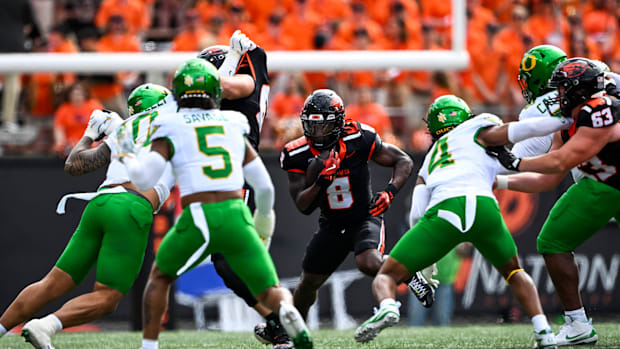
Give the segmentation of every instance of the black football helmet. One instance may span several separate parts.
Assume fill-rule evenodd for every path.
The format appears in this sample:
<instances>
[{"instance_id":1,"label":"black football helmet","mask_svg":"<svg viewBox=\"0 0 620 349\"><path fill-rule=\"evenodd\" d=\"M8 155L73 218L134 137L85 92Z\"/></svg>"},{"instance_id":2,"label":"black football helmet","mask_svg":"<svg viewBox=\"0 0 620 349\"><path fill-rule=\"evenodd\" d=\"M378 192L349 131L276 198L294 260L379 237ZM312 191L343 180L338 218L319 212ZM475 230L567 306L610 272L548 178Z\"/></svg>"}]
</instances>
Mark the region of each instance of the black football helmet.
<instances>
[{"instance_id":1,"label":"black football helmet","mask_svg":"<svg viewBox=\"0 0 620 349\"><path fill-rule=\"evenodd\" d=\"M197 57L204 59L212 63L215 67L219 69L227 55L229 50L229 47L225 45L214 45L209 47L208 47L203 50L199 53Z\"/></svg>"},{"instance_id":2,"label":"black football helmet","mask_svg":"<svg viewBox=\"0 0 620 349\"><path fill-rule=\"evenodd\" d=\"M333 90L327 89L320 89L314 91L311 95L307 97L300 115L304 131L305 138L308 138L312 146L319 150L329 149L335 145L343 133L345 115L344 104L341 98Z\"/></svg>"},{"instance_id":3,"label":"black football helmet","mask_svg":"<svg viewBox=\"0 0 620 349\"><path fill-rule=\"evenodd\" d=\"M574 108L590 99L592 95L605 90L604 77L605 73L603 69L600 65L586 58L576 57L567 60L561 63L555 68L549 81L549 87L558 90L558 94L561 112L564 117L570 117Z\"/></svg>"}]
</instances>

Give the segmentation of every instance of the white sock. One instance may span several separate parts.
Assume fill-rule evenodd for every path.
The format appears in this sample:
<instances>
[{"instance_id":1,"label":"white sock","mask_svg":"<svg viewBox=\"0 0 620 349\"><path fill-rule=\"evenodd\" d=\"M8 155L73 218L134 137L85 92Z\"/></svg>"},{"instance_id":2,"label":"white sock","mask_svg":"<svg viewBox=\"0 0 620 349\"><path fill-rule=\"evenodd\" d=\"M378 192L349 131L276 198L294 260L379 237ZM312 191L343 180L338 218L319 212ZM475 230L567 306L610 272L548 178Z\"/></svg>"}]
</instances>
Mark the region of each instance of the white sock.
<instances>
[{"instance_id":1,"label":"white sock","mask_svg":"<svg viewBox=\"0 0 620 349\"><path fill-rule=\"evenodd\" d=\"M156 340L143 339L142 342L142 349L158 349L158 341Z\"/></svg>"},{"instance_id":2,"label":"white sock","mask_svg":"<svg viewBox=\"0 0 620 349\"><path fill-rule=\"evenodd\" d=\"M569 311L565 311L564 314L574 320L576 320L582 322L588 322L585 310L582 306L581 308L575 310Z\"/></svg>"},{"instance_id":3,"label":"white sock","mask_svg":"<svg viewBox=\"0 0 620 349\"><path fill-rule=\"evenodd\" d=\"M63 326L61 322L58 318L58 317L53 314L51 314L41 319L41 321L45 322L49 327L53 329L55 333L63 329Z\"/></svg>"},{"instance_id":4,"label":"white sock","mask_svg":"<svg viewBox=\"0 0 620 349\"><path fill-rule=\"evenodd\" d=\"M0 325L0 337L2 337L5 333L6 335L7 331L5 327L1 324Z\"/></svg>"},{"instance_id":5,"label":"white sock","mask_svg":"<svg viewBox=\"0 0 620 349\"><path fill-rule=\"evenodd\" d=\"M544 330L550 329L546 316L543 314L540 314L536 315L531 319L534 329L535 332L538 333Z\"/></svg>"},{"instance_id":6,"label":"white sock","mask_svg":"<svg viewBox=\"0 0 620 349\"><path fill-rule=\"evenodd\" d=\"M380 302L380 308L384 308L389 306L394 307L396 307L396 303L394 299L390 298L387 298Z\"/></svg>"}]
</instances>

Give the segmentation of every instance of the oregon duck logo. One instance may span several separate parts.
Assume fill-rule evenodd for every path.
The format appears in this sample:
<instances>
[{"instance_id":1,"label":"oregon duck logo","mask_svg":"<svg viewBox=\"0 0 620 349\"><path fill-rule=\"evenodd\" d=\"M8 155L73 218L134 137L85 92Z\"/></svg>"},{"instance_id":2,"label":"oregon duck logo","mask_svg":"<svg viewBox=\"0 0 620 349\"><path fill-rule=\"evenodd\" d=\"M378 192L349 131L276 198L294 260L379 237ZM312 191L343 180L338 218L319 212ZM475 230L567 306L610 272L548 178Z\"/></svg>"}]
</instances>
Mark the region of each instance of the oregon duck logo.
<instances>
[{"instance_id":1,"label":"oregon duck logo","mask_svg":"<svg viewBox=\"0 0 620 349\"><path fill-rule=\"evenodd\" d=\"M186 75L184 79L184 84L187 86L191 86L193 83L194 82L192 77L190 75Z\"/></svg>"},{"instance_id":2,"label":"oregon duck logo","mask_svg":"<svg viewBox=\"0 0 620 349\"><path fill-rule=\"evenodd\" d=\"M444 123L446 122L447 118L445 114L440 112L441 113L439 113L437 118L439 122Z\"/></svg>"},{"instance_id":3,"label":"oregon duck logo","mask_svg":"<svg viewBox=\"0 0 620 349\"><path fill-rule=\"evenodd\" d=\"M521 65L521 69L524 71L531 71L536 65L537 60L535 56L533 55L526 55L522 60Z\"/></svg>"}]
</instances>

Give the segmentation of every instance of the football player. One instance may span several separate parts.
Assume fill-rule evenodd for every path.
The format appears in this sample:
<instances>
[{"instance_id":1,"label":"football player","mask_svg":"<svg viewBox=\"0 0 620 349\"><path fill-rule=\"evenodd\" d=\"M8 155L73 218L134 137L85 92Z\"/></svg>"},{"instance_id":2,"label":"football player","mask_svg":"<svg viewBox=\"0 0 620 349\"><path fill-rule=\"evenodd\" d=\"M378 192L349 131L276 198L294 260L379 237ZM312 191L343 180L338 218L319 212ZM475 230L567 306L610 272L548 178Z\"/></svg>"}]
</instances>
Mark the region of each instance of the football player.
<instances>
[{"instance_id":1,"label":"football player","mask_svg":"<svg viewBox=\"0 0 620 349\"><path fill-rule=\"evenodd\" d=\"M300 115L304 131L304 136L285 145L281 154L281 167L288 172L289 191L299 211L308 215L320 206L319 228L308 245L303 262L303 272L294 294L294 303L304 317L315 300L318 289L345 259L350 252L354 252L358 269L366 275L374 276L383 262L383 254L385 243L383 215L399 190L406 182L412 170L413 163L408 155L393 145L382 142L374 129L358 122L345 122L345 112L343 100L333 90L321 89L313 92L306 100ZM393 169L393 176L385 189L372 197L368 164L370 160Z\"/></svg>"},{"instance_id":2,"label":"football player","mask_svg":"<svg viewBox=\"0 0 620 349\"><path fill-rule=\"evenodd\" d=\"M206 48L197 56L208 61L218 68L220 75L223 92L220 110L235 110L245 115L250 125L250 132L247 138L256 152L260 142L260 132L267 109L267 101L270 89L265 51L250 40L240 31L236 31L231 38L229 46L217 45ZM256 326L254 332L257 339L265 344L273 344L273 349L288 349L293 348L292 342L280 324L278 316L262 304L257 301L248 288L232 270L221 254L217 253L211 256L216 271L224 281L227 287L245 301L247 305L255 309L267 321ZM250 186L246 184L244 188L244 199L252 212L255 208L253 194ZM268 248L271 241L271 236L260 236Z\"/></svg>"},{"instance_id":3,"label":"football player","mask_svg":"<svg viewBox=\"0 0 620 349\"><path fill-rule=\"evenodd\" d=\"M254 226L249 209L243 202L242 189L245 178L256 191L258 206L253 218L257 229L273 231L273 215L274 189L270 178L260 158L246 139L250 126L245 116L235 111L220 111L221 89L219 76L216 68L205 60L196 58L188 61L178 68L173 79L173 94L179 108L178 112L161 115L153 121L149 135L152 145L150 153L132 157L130 148L124 158L132 182L140 189L151 188L170 162L180 188L183 211L178 221L166 235L161 243L146 286L143 301L143 349L157 348L162 316L166 308L170 286L179 276L196 266L212 253L221 253L234 271L249 288L253 296L279 315L280 322L291 337L296 348L312 348L312 340L302 317L292 304L292 296L286 288L280 287L273 263ZM131 139L131 129L125 127L123 139Z\"/></svg>"},{"instance_id":4,"label":"football player","mask_svg":"<svg viewBox=\"0 0 620 349\"><path fill-rule=\"evenodd\" d=\"M528 192L536 192L549 190L559 184L568 171L575 167L585 176L572 185L553 207L537 239L537 249L544 257L547 268L565 311L565 322L556 338L559 345L596 343L598 336L584 310L578 288L579 273L573 255L574 249L600 230L611 218L620 214L617 203L620 196L620 179L615 168L620 164L617 156L620 144L616 135L620 126L616 124L620 118L620 101L606 94L605 73L601 65L585 58L572 58L558 65L552 75L549 86L558 90L561 114L576 120L571 128L555 134L551 151L544 155L522 158L503 149L495 153L503 164L510 170L541 172L507 176L501 186L513 190Z\"/></svg>"},{"instance_id":5,"label":"football player","mask_svg":"<svg viewBox=\"0 0 620 349\"><path fill-rule=\"evenodd\" d=\"M411 276L414 271L423 269L435 262L460 243L469 241L493 264L511 287L518 301L522 304L533 323L537 347L555 348L555 338L542 311L535 284L519 264L516 246L501 216L492 188L495 176L501 169L499 163L485 153L485 147L517 142L530 137L545 135L570 125L570 120L558 117L540 117L513 123L503 124L497 116L490 114L473 115L468 105L461 99L452 95L438 97L430 106L427 116L427 125L434 142L421 167L413 194L412 221L418 221L398 242L381 268L372 285L373 291L380 306L379 310L356 330L355 339L359 342L371 341L384 328L395 325L400 320L400 313L395 301L396 285Z\"/></svg>"},{"instance_id":6,"label":"football player","mask_svg":"<svg viewBox=\"0 0 620 349\"><path fill-rule=\"evenodd\" d=\"M130 181L124 166L114 157L118 152L113 130L124 121L115 113L97 110L92 114L84 136L71 152L65 164L65 173L74 176L86 174L108 165L106 178L95 193L70 194L64 197L59 204L57 213L64 214L66 199L73 198L90 201L84 211L79 224L69 243L53 268L43 279L26 287L17 297L0 318L0 335L33 316L44 306L67 293L81 283L93 266L97 264L97 274L93 292L82 295L67 302L57 311L43 318L29 321L22 330L22 335L36 348L52 348L51 336L60 329L90 322L114 311L124 295L131 287L141 268L152 221L152 215L166 199L174 182L170 167L152 190L139 190ZM157 111L170 106L171 93L165 87L152 84L138 86L131 94L127 103L131 117L123 122L136 130L136 138L130 142L142 144L147 151L150 144L144 143L150 122L157 116ZM106 135L111 135L105 141L91 150L92 143Z\"/></svg>"}]
</instances>

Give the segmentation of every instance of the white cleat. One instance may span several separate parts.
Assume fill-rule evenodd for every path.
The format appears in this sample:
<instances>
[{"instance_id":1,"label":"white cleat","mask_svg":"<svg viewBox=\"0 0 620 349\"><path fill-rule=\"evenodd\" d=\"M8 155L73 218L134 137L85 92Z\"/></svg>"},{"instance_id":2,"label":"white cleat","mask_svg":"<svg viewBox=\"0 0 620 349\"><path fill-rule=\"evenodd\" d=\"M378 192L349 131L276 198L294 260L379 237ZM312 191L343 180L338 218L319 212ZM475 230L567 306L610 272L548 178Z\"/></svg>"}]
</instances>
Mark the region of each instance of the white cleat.
<instances>
[{"instance_id":1,"label":"white cleat","mask_svg":"<svg viewBox=\"0 0 620 349\"><path fill-rule=\"evenodd\" d=\"M280 304L279 318L282 325L293 342L295 348L302 349L313 349L313 342L309 331L301 315L295 307L282 301Z\"/></svg>"},{"instance_id":2,"label":"white cleat","mask_svg":"<svg viewBox=\"0 0 620 349\"><path fill-rule=\"evenodd\" d=\"M598 338L597 331L593 328L591 319L586 322L575 320L569 316L565 316L566 323L562 325L558 334L555 338L556 338L557 345L562 346L568 345L589 344L593 344L597 342Z\"/></svg>"},{"instance_id":3,"label":"white cleat","mask_svg":"<svg viewBox=\"0 0 620 349\"><path fill-rule=\"evenodd\" d=\"M374 315L361 325L357 329L355 333L355 340L358 342L365 343L372 340L385 328L393 326L399 322L400 316L399 310L397 305L389 305L376 311Z\"/></svg>"},{"instance_id":4,"label":"white cleat","mask_svg":"<svg viewBox=\"0 0 620 349\"><path fill-rule=\"evenodd\" d=\"M54 329L45 324L45 322L40 319L35 319L30 321L23 327L21 335L25 338L26 342L29 342L34 348L41 349L54 349L51 343L51 335L55 333Z\"/></svg>"},{"instance_id":5,"label":"white cleat","mask_svg":"<svg viewBox=\"0 0 620 349\"><path fill-rule=\"evenodd\" d=\"M535 342L533 348L537 349L538 348L552 349L556 349L557 345L554 333L551 329L546 329L539 332L535 332L534 335Z\"/></svg>"}]
</instances>

